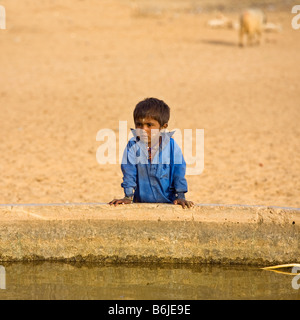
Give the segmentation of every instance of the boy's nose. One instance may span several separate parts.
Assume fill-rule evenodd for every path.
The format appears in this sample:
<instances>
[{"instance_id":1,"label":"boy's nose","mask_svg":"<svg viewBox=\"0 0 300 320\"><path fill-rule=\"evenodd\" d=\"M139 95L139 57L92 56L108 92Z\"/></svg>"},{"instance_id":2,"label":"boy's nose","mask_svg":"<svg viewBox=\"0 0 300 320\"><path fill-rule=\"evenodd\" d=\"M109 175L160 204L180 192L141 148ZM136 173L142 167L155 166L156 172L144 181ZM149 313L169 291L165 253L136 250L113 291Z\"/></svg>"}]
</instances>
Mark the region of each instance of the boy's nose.
<instances>
[{"instance_id":1,"label":"boy's nose","mask_svg":"<svg viewBox=\"0 0 300 320\"><path fill-rule=\"evenodd\" d=\"M142 128L144 130L148 133L148 131L151 131L151 129L149 129L147 125L143 125Z\"/></svg>"},{"instance_id":2,"label":"boy's nose","mask_svg":"<svg viewBox=\"0 0 300 320\"><path fill-rule=\"evenodd\" d=\"M146 131L144 127L139 127L141 128L138 128L136 132L137 132L138 135L146 135L144 134L148 135L147 129Z\"/></svg>"}]
</instances>

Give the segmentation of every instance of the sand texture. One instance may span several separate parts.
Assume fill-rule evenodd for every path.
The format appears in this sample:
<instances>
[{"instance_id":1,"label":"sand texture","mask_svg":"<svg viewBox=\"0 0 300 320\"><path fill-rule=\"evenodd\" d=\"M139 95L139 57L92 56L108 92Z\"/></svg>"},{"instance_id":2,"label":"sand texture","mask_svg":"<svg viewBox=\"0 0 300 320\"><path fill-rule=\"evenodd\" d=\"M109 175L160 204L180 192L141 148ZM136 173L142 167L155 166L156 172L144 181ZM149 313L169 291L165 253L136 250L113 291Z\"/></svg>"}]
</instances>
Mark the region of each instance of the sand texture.
<instances>
[{"instance_id":1,"label":"sand texture","mask_svg":"<svg viewBox=\"0 0 300 320\"><path fill-rule=\"evenodd\" d=\"M201 175L187 176L189 188L188 198L196 203L268 205L300 208L300 31L291 28L293 2L284 1L287 6L265 5L268 21L282 24L282 32L264 32L261 46L239 48L238 43L238 31L231 28L211 29L206 22L217 14L211 5L218 3L217 9L222 10L230 19L237 20L239 11L246 1L235 7L233 1L212 1L209 10L198 4L202 1L162 1L72 0L0 0L6 11L6 30L0 30L0 106L1 114L0 137L0 203L33 203L106 202L123 195L121 187L122 176L119 163L100 165L96 159L96 152L101 143L96 140L97 131L104 128L115 130L118 143L119 121L128 121L128 129L133 126L132 112L137 102L151 96L163 99L171 108L170 129L205 129L204 170Z\"/></svg>"}]
</instances>

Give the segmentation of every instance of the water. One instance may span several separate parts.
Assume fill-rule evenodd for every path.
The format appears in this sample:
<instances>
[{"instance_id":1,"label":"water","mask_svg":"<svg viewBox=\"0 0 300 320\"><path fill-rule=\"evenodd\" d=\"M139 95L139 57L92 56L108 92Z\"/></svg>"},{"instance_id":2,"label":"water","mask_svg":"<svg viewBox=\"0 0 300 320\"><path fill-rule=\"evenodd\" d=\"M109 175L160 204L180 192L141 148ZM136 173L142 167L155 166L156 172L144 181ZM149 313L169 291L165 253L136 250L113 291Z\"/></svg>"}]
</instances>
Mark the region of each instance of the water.
<instances>
[{"instance_id":1,"label":"water","mask_svg":"<svg viewBox=\"0 0 300 320\"><path fill-rule=\"evenodd\" d=\"M229 299L279 299L300 300L300 289L293 289L292 284L293 276L262 270L257 267L206 265L134 265L103 265L87 263L78 263L74 264L47 262L33 263L2 263L5 279L3 284L3 273L0 279L0 289L1 300L12 299L17 300L21 299L32 300L40 299L45 300L91 299L110 300L177 300L181 299L194 300L212 299L216 300Z\"/></svg>"}]
</instances>

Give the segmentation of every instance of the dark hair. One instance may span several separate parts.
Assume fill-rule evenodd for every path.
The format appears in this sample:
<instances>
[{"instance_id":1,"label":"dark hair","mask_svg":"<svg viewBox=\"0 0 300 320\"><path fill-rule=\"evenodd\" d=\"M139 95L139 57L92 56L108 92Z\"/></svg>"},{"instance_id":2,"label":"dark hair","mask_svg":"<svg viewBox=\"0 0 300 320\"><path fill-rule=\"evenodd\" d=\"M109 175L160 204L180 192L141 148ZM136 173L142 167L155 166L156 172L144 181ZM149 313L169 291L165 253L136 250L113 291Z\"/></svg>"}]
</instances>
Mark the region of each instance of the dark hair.
<instances>
[{"instance_id":1,"label":"dark hair","mask_svg":"<svg viewBox=\"0 0 300 320\"><path fill-rule=\"evenodd\" d=\"M163 101L156 98L147 98L142 101L139 102L136 106L133 113L134 121L135 122L140 119L148 117L150 117L154 119L159 122L160 126L162 126L166 123L168 123L170 116L170 109L168 105Z\"/></svg>"}]
</instances>

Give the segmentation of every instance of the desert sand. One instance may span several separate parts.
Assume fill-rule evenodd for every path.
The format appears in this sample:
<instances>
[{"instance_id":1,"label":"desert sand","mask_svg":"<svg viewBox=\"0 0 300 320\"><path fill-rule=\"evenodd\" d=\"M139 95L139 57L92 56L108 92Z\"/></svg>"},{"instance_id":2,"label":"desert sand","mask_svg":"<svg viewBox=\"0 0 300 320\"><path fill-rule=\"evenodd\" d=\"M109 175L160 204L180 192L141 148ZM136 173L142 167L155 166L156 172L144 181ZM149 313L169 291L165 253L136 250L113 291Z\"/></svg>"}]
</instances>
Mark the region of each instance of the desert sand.
<instances>
[{"instance_id":1,"label":"desert sand","mask_svg":"<svg viewBox=\"0 0 300 320\"><path fill-rule=\"evenodd\" d=\"M164 100L172 108L169 129L205 129L204 170L200 175L187 176L189 188L187 198L197 203L267 205L300 208L300 31L291 28L293 0L280 6L277 0L264 6L269 21L282 24L282 32L264 33L260 46L239 48L238 43L238 31L231 28L211 29L206 24L220 10L233 20L237 20L241 7L247 5L247 1L239 2L239 6L235 6L235 1L211 1L209 7L199 1L181 1L79 0L0 0L6 11L6 30L0 30L0 105L1 115L0 138L0 203L26 203L107 202L124 194L121 187L122 177L119 163L100 165L95 158L100 142L96 140L97 131L104 128L115 130L118 139L119 121L128 121L128 129L133 126L132 112L137 102L147 97L156 97Z\"/></svg>"}]
</instances>

